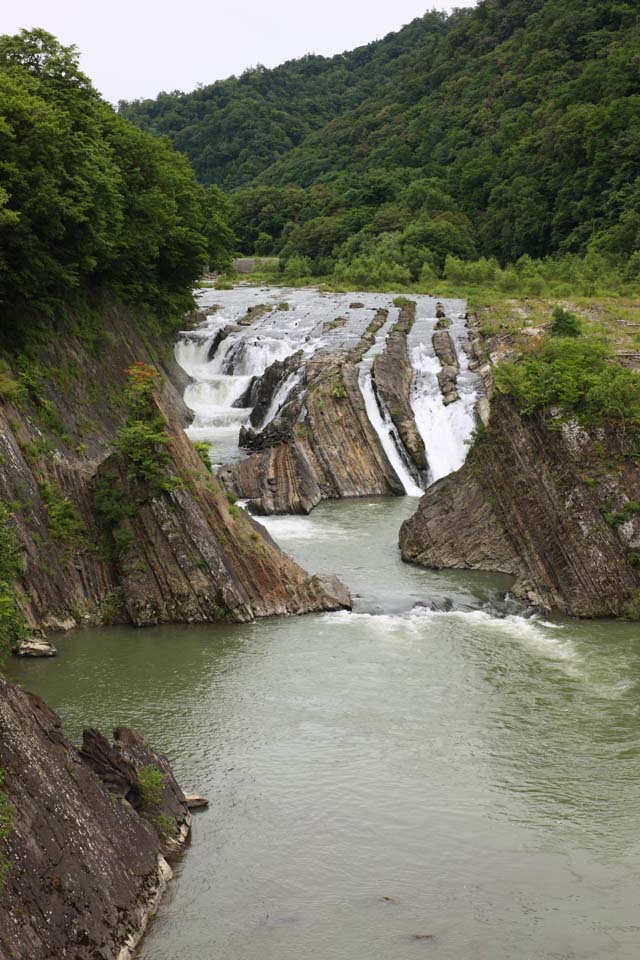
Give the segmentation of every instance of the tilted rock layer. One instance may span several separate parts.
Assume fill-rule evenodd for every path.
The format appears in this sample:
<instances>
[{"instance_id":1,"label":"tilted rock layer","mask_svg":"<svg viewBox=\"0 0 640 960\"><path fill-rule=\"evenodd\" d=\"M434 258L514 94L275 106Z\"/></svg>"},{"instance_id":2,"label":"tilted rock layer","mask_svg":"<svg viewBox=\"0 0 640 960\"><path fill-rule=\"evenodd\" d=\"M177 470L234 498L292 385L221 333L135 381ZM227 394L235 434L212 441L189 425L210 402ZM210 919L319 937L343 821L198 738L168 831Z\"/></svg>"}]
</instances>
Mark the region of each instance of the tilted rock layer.
<instances>
[{"instance_id":1,"label":"tilted rock layer","mask_svg":"<svg viewBox=\"0 0 640 960\"><path fill-rule=\"evenodd\" d=\"M399 319L389 334L383 351L375 358L373 366L373 378L377 392L385 404L398 431L403 443L413 462L421 472L425 472L427 468L426 454L423 440L417 428L411 402L411 390L414 374L410 361L408 351L407 338L415 321L416 309L415 303L409 302L401 308Z\"/></svg>"},{"instance_id":2,"label":"tilted rock layer","mask_svg":"<svg viewBox=\"0 0 640 960\"><path fill-rule=\"evenodd\" d=\"M514 574L517 578L516 592L536 605L580 617L625 616L640 596L640 572L637 565L640 547L640 468L628 455L628 441L624 434L611 428L589 432L558 417L535 415L523 419L510 399L498 397L493 400L489 428L473 449L464 468L431 486L420 502L418 512L404 524L399 535L403 559L433 568L480 569Z\"/></svg>"},{"instance_id":3,"label":"tilted rock layer","mask_svg":"<svg viewBox=\"0 0 640 960\"><path fill-rule=\"evenodd\" d=\"M5 805L11 803L11 827L7 839L0 843L0 960L128 960L172 873L165 856L176 850L188 835L190 818L182 792L173 777L166 759L152 751L132 731L121 729L113 746L95 731L86 731L82 752L72 745L62 734L59 718L42 700L0 680L0 768L4 775L0 789ZM164 779L157 802L145 804L136 775L137 768L154 766ZM172 823L172 841L163 842L152 821L160 816L164 825Z\"/></svg>"},{"instance_id":4,"label":"tilted rock layer","mask_svg":"<svg viewBox=\"0 0 640 960\"><path fill-rule=\"evenodd\" d=\"M321 500L368 496L402 495L404 490L368 417L359 383L359 364L387 317L387 310L379 310L354 350L333 356L317 356L307 362L298 389L279 417L261 432L243 431L240 441L255 452L245 459L218 472L225 486L239 497L251 500L253 509L262 514L309 513ZM384 399L391 401L400 434L409 445L418 467L425 466L424 448L416 427L409 401L412 373L407 356L406 337L414 314L409 308L396 324L383 353L377 360L376 373ZM277 361L262 379L261 409L268 409L270 396L292 369Z\"/></svg>"},{"instance_id":5,"label":"tilted rock layer","mask_svg":"<svg viewBox=\"0 0 640 960\"><path fill-rule=\"evenodd\" d=\"M12 503L23 559L20 602L33 628L60 629L83 623L130 622L140 625L176 621L247 620L253 617L331 609L349 604L347 593L337 582L310 577L276 547L264 530L227 502L225 495L211 477L181 428L191 419L181 397L188 379L173 359L171 335L151 333L123 308L105 310L99 341L85 342L70 334L46 346L32 368L38 390L28 387L21 399L0 402L0 497ZM170 434L171 470L182 486L147 502L126 521L131 543L114 558L94 504L95 483L106 472L126 487L126 472L112 455L114 437L126 414L124 402L125 369L137 361L155 365L165 377L158 400Z\"/></svg>"}]
</instances>

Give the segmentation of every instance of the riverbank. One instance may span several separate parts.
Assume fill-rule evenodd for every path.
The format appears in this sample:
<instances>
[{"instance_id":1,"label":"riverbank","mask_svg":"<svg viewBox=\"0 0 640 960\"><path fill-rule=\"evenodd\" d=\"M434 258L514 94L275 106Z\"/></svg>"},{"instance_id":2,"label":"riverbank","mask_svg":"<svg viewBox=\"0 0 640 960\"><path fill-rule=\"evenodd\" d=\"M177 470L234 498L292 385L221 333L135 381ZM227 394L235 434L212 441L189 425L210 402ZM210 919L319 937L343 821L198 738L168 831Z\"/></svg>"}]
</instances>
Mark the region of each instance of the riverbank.
<instances>
[{"instance_id":1,"label":"riverbank","mask_svg":"<svg viewBox=\"0 0 640 960\"><path fill-rule=\"evenodd\" d=\"M13 677L27 681L61 711L69 734L76 736L87 715L106 728L116 719L136 726L173 760L179 781L207 793L211 807L195 817L193 842L141 948L140 960L198 960L212 945L228 960L341 956L347 960L411 960L428 947L447 960L473 955L478 960L511 960L519 954L549 960L561 951L635 960L640 852L635 829L638 817L637 693L640 688L640 657L635 626L619 623L532 620L502 602L511 580L458 571L430 571L401 563L396 533L416 501L396 497L321 503L308 517L267 517L268 529L284 549L311 570L335 570L354 593L355 612L239 625L164 626L141 632L124 627L72 632L61 639L58 661L10 664Z\"/></svg>"}]
</instances>

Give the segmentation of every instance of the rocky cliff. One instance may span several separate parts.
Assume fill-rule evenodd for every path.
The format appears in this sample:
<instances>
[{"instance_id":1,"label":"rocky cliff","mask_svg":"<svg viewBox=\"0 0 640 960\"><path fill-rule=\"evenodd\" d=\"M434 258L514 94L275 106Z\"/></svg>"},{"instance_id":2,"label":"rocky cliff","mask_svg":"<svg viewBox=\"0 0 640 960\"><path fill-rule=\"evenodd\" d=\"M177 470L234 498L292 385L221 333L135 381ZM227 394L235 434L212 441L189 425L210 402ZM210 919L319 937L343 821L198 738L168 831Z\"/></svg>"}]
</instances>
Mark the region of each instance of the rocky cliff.
<instances>
[{"instance_id":1,"label":"rocky cliff","mask_svg":"<svg viewBox=\"0 0 640 960\"><path fill-rule=\"evenodd\" d=\"M240 439L253 453L246 459L222 469L219 475L226 488L239 497L250 500L257 513L307 513L322 500L350 497L402 495L404 490L368 417L359 383L359 365L387 318L387 310L379 310L356 346L336 355L317 355L305 364L299 383L289 402L276 419L260 432L245 430ZM424 449L415 424L409 401L412 372L407 359L406 338L412 316L410 308L398 321L386 345L377 369L380 388L389 398L402 435L415 455L417 466L424 465ZM290 370L289 365L278 363L263 376L260 398L261 409L266 409L274 391Z\"/></svg>"},{"instance_id":2,"label":"rocky cliff","mask_svg":"<svg viewBox=\"0 0 640 960\"><path fill-rule=\"evenodd\" d=\"M156 332L122 309L112 308L101 313L99 325L85 330L79 317L63 340L51 342L27 357L6 357L0 375L0 497L11 504L22 551L21 603L31 626L47 629L69 628L77 624L129 621L140 625L168 621L233 619L334 608L348 604L347 592L337 584L310 577L277 549L265 531L229 503L181 430L190 418L182 400L186 377L174 361L171 335ZM150 499L127 519L128 545L114 552L95 508L95 485L99 475L123 473L112 457L114 437L125 416L125 368L136 362L152 363L164 376L157 403L169 431L170 472L176 477L176 489Z\"/></svg>"},{"instance_id":3,"label":"rocky cliff","mask_svg":"<svg viewBox=\"0 0 640 960\"><path fill-rule=\"evenodd\" d=\"M38 698L0 680L0 827L0 897L0 960L116 960L129 960L172 873L167 859L178 851L189 833L190 818L182 791L173 778L167 759L151 750L136 734L126 728L116 731L113 745L96 731L86 731L81 751L64 738L58 716Z\"/></svg>"},{"instance_id":4,"label":"rocky cliff","mask_svg":"<svg viewBox=\"0 0 640 960\"><path fill-rule=\"evenodd\" d=\"M538 607L580 617L637 616L640 612L640 471L623 430L610 427L587 431L557 412L521 416L511 398L499 395L492 399L489 426L481 431L464 467L428 488L416 513L401 528L400 541L403 559L432 568L476 569L509 573L516 578L515 592Z\"/></svg>"}]
</instances>

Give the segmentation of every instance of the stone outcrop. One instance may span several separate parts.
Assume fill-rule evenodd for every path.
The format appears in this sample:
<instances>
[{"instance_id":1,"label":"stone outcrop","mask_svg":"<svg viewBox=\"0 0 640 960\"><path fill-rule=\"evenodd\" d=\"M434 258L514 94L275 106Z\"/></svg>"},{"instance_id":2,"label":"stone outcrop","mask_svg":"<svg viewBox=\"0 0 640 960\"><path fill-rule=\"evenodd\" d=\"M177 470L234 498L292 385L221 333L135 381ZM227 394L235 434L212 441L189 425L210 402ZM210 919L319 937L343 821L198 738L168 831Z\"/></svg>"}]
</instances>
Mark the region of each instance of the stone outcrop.
<instances>
[{"instance_id":1,"label":"stone outcrop","mask_svg":"<svg viewBox=\"0 0 640 960\"><path fill-rule=\"evenodd\" d=\"M409 302L401 307L399 318L389 335L383 351L375 358L373 366L373 379L378 396L382 399L387 408L405 448L419 471L423 472L427 470L426 453L424 443L416 425L410 398L414 372L410 362L407 343L407 337L415 321L416 306L414 302Z\"/></svg>"},{"instance_id":2,"label":"stone outcrop","mask_svg":"<svg viewBox=\"0 0 640 960\"><path fill-rule=\"evenodd\" d=\"M129 960L172 874L167 860L181 847L189 831L190 817L181 789L175 781L166 758L154 752L132 730L118 729L113 745L96 731L87 731L80 751L63 736L59 718L42 700L0 680L0 769L3 775L0 793L9 822L8 837L0 843L0 960L55 960L65 957L81 960ZM156 794L145 792L137 775L141 769L153 770L158 781Z\"/></svg>"},{"instance_id":3,"label":"stone outcrop","mask_svg":"<svg viewBox=\"0 0 640 960\"><path fill-rule=\"evenodd\" d=\"M353 348L337 356L319 355L306 363L300 383L279 417L259 432L246 428L241 431L240 442L254 452L246 459L221 469L218 474L225 487L240 498L249 500L254 511L261 514L308 513L323 499L400 494L404 491L368 418L358 380L358 365L388 317L388 310L379 309L360 340ZM259 410L252 422L260 423L277 390L299 366L300 354L272 364L262 379L258 394Z\"/></svg>"},{"instance_id":4,"label":"stone outcrop","mask_svg":"<svg viewBox=\"0 0 640 960\"><path fill-rule=\"evenodd\" d=\"M558 415L522 417L508 398L498 397L493 401L489 428L474 447L464 468L428 488L416 514L402 525L400 540L403 559L433 568L478 569L511 573L517 578L516 593L539 607L581 617L623 616L637 603L640 589L640 572L637 565L640 545L640 469L627 455L625 435L611 428L588 433L574 423L563 422Z\"/></svg>"},{"instance_id":5,"label":"stone outcrop","mask_svg":"<svg viewBox=\"0 0 640 960\"><path fill-rule=\"evenodd\" d=\"M169 444L173 475L182 482L172 490L145 501L127 472L127 467L117 455L107 460L99 469L94 483L119 491L124 501L139 504L133 514L123 516L119 529L120 548L115 561L122 600L128 618L136 627L168 622L250 621L255 617L312 612L351 606L348 592L332 582L328 589L326 582L309 575L277 547L265 530L241 509L230 503L224 490L209 473L192 444L175 421L168 420Z\"/></svg>"},{"instance_id":6,"label":"stone outcrop","mask_svg":"<svg viewBox=\"0 0 640 960\"><path fill-rule=\"evenodd\" d=\"M251 438L251 447L259 449L244 460L224 468L218 473L225 486L239 497L250 500L257 513L307 513L323 499L401 494L403 490L368 418L359 385L357 364L363 351L361 345L349 356L315 358L307 363L302 383L299 419L278 421L267 427L267 442L261 450L261 436Z\"/></svg>"},{"instance_id":7,"label":"stone outcrop","mask_svg":"<svg viewBox=\"0 0 640 960\"><path fill-rule=\"evenodd\" d=\"M459 399L457 388L457 380L460 370L459 362L453 340L449 333L445 330L438 330L433 335L432 340L434 351L443 368L438 374L438 381L445 405L452 403Z\"/></svg>"},{"instance_id":8,"label":"stone outcrop","mask_svg":"<svg viewBox=\"0 0 640 960\"><path fill-rule=\"evenodd\" d=\"M268 367L263 376L259 378L254 397L254 403L250 418L250 422L253 428L258 428L263 423L271 405L272 400L291 375L296 373L302 362L302 351L299 351L283 360L276 360ZM241 445L245 444L242 437Z\"/></svg>"},{"instance_id":9,"label":"stone outcrop","mask_svg":"<svg viewBox=\"0 0 640 960\"><path fill-rule=\"evenodd\" d=\"M247 619L258 616L336 608L335 588L324 594L322 586L281 553L263 530L232 505L210 475L182 429L191 419L181 397L188 379L175 362L169 337L152 334L121 308L105 310L97 344L69 335L46 346L33 370L13 374L15 385L25 384L21 396L0 399L0 497L13 505L16 530L22 551L23 572L19 586L20 602L31 627L47 630L67 629L81 623L133 622L139 625L178 620ZM182 486L147 503L127 521L131 544L115 558L93 500L97 478L119 467L112 455L114 437L125 416L125 368L138 361L154 364L164 376L158 406L170 424L172 469ZM120 469L120 482L128 483Z\"/></svg>"}]
</instances>

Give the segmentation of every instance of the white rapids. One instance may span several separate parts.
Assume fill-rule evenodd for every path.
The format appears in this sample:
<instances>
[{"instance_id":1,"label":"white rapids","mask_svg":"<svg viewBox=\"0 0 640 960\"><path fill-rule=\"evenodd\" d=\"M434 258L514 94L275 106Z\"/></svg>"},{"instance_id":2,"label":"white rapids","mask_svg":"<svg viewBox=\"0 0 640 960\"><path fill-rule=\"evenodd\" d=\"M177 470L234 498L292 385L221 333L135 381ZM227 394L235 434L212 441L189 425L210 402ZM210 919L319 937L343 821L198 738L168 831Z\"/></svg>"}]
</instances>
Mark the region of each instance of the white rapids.
<instances>
[{"instance_id":1,"label":"white rapids","mask_svg":"<svg viewBox=\"0 0 640 960\"><path fill-rule=\"evenodd\" d=\"M450 301L446 303L447 314L453 321L448 331L455 345L460 367L457 385L459 400L445 407L437 378L441 365L434 352L431 339L437 322L435 315L435 301L426 298L418 300L416 321L408 339L408 347L414 374L411 398L416 424L425 445L431 483L463 467L469 448L469 442L476 423L476 413L478 376L470 371L468 358L462 346L467 337L465 322L465 306L463 301Z\"/></svg>"},{"instance_id":2,"label":"white rapids","mask_svg":"<svg viewBox=\"0 0 640 960\"><path fill-rule=\"evenodd\" d=\"M423 492L417 470L413 466L384 404L376 394L371 374L374 357L382 351L388 335L398 317L398 307L392 306L393 294L324 294L313 288L291 289L242 286L231 291L205 290L198 295L202 309L216 304L217 310L199 329L184 334L176 346L176 359L192 380L185 392L184 400L195 416L187 432L192 439L210 442L212 459L217 465L241 458L237 437L241 426L249 422L251 386L275 360L284 360L301 350L303 363L279 387L259 428L263 428L277 416L302 378L304 362L315 354L329 354L355 347L379 307L389 308L389 316L360 365L359 382L369 419L407 496L419 497ZM464 301L444 301L446 313L454 321L449 329L459 356L458 401L445 407L437 379L440 368L431 340L435 326L436 299L416 294L417 317L408 339L409 356L414 372L411 400L417 426L426 446L429 482L434 482L463 465L475 423L477 376L468 370L468 359L461 345L467 337L464 319ZM235 327L249 308L263 303L269 308L250 326ZM227 327L233 327L209 358L216 338Z\"/></svg>"}]
</instances>

